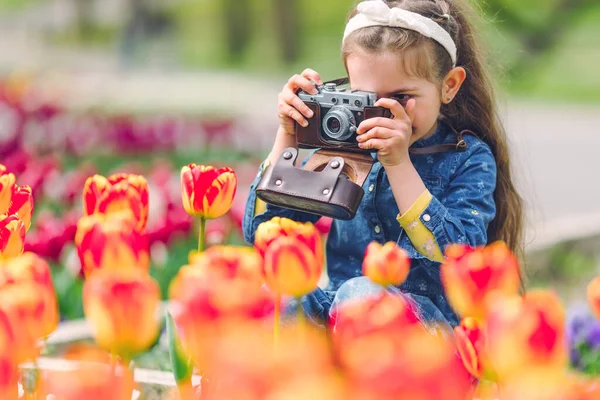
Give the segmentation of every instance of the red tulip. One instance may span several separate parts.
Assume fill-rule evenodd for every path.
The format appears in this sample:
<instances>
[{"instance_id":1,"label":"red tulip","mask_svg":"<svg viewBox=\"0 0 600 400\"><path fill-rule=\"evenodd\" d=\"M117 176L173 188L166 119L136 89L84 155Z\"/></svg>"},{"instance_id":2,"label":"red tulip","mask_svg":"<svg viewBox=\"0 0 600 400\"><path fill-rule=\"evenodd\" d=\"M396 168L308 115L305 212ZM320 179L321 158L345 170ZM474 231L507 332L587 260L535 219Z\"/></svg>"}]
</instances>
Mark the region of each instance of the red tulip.
<instances>
[{"instance_id":1,"label":"red tulip","mask_svg":"<svg viewBox=\"0 0 600 400\"><path fill-rule=\"evenodd\" d=\"M482 358L485 350L485 341L481 327L475 319L467 317L462 320L459 326L454 328L458 351L465 367L475 378L482 378L484 371L484 366L485 362Z\"/></svg>"},{"instance_id":2,"label":"red tulip","mask_svg":"<svg viewBox=\"0 0 600 400\"><path fill-rule=\"evenodd\" d=\"M588 284L587 289L587 298L591 308L594 313L599 320L600 318L600 277L597 277Z\"/></svg>"},{"instance_id":3,"label":"red tulip","mask_svg":"<svg viewBox=\"0 0 600 400\"><path fill-rule=\"evenodd\" d=\"M363 274L368 277L375 283L384 286L395 285L399 285L403 283L408 275L410 267L410 260L406 252L394 242L389 242L382 246L382 245L376 242L371 242L367 247L363 264Z\"/></svg>"},{"instance_id":4,"label":"red tulip","mask_svg":"<svg viewBox=\"0 0 600 400\"><path fill-rule=\"evenodd\" d=\"M192 163L182 168L181 172L182 198L183 205L188 214L198 218L214 219L226 214L232 207L237 188L237 179L234 171L228 167L218 169L211 166L197 165Z\"/></svg>"}]
</instances>

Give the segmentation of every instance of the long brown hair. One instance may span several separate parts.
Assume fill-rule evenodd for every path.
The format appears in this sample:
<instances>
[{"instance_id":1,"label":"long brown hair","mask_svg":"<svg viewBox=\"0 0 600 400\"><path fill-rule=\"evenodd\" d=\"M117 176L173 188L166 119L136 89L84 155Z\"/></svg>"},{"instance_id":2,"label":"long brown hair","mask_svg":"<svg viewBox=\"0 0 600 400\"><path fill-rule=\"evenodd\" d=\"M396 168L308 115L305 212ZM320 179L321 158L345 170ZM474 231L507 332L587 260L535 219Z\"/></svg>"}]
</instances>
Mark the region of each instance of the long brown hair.
<instances>
[{"instance_id":1,"label":"long brown hair","mask_svg":"<svg viewBox=\"0 0 600 400\"><path fill-rule=\"evenodd\" d=\"M496 216L487 228L488 243L499 240L503 240L519 258L523 259L523 202L514 185L511 175L511 171L506 133L498 115L494 97L495 90L484 62L484 53L476 38L476 33L472 21L478 16L465 0L386 0L389 7L397 7L420 14L435 21L447 31L456 43L458 55L457 66L463 67L467 71L467 76L459 92L451 103L442 105L441 113L457 131L470 130L488 144L495 158L497 166L497 179L495 193ZM349 54L360 50L370 52L390 51L396 53L410 51L412 56L403 58L406 70L441 86L445 76L453 68L451 58L445 49L436 42L414 31L397 28L376 26L361 29L354 32L346 39L342 48L343 59L345 64ZM349 19L358 12L353 10Z\"/></svg>"}]
</instances>

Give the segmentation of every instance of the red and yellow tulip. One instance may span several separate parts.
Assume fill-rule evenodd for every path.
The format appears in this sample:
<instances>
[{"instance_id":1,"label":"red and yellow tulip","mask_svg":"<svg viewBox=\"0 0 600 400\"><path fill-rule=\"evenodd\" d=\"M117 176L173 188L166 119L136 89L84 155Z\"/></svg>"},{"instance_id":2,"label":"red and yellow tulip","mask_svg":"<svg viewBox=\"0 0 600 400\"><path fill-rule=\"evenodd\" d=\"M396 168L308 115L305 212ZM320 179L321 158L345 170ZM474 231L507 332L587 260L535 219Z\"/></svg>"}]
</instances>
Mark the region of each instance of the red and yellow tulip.
<instances>
[{"instance_id":1,"label":"red and yellow tulip","mask_svg":"<svg viewBox=\"0 0 600 400\"><path fill-rule=\"evenodd\" d=\"M318 260L313 249L308 246L297 238L290 236L281 236L272 242L267 249L264 260L264 274L267 284L277 293L296 297L300 297L313 291L317 288L323 269L323 263ZM317 245L320 249L320 237L317 236Z\"/></svg>"},{"instance_id":2,"label":"red and yellow tulip","mask_svg":"<svg viewBox=\"0 0 600 400\"><path fill-rule=\"evenodd\" d=\"M149 267L149 245L146 235L138 231L135 221L131 219L131 213L124 211L107 216L100 214L95 214L82 217L78 223L75 241L83 272L86 277L96 270L105 269L120 269L137 268L147 271Z\"/></svg>"},{"instance_id":3,"label":"red and yellow tulip","mask_svg":"<svg viewBox=\"0 0 600 400\"><path fill-rule=\"evenodd\" d=\"M15 351L15 343L16 339L15 330L21 328L11 323L9 315L0 308L0 400L16 400L18 397L18 386L17 382L19 377L18 370L18 366Z\"/></svg>"},{"instance_id":4,"label":"red and yellow tulip","mask_svg":"<svg viewBox=\"0 0 600 400\"><path fill-rule=\"evenodd\" d=\"M256 230L254 246L263 258L266 251L270 244L276 239L282 236L289 236L295 238L307 246L315 254L316 258L319 262L323 262L323 253L321 236L317 228L312 223L300 223L287 218L273 217L272 219L260 224Z\"/></svg>"},{"instance_id":5,"label":"red and yellow tulip","mask_svg":"<svg viewBox=\"0 0 600 400\"><path fill-rule=\"evenodd\" d=\"M441 277L448 300L456 312L463 317L472 317L480 321L484 319L486 312L486 298L499 295L508 296L516 295L519 291L520 281L520 275L518 261L504 242L496 242L485 247L471 248L464 245L451 245L446 250L446 262L441 265Z\"/></svg>"},{"instance_id":6,"label":"red and yellow tulip","mask_svg":"<svg viewBox=\"0 0 600 400\"><path fill-rule=\"evenodd\" d=\"M389 242L382 246L377 242L371 242L367 247L363 264L363 274L371 279L375 283L384 286L395 285L399 285L403 283L408 275L410 267L410 260L406 252L402 249L394 242Z\"/></svg>"},{"instance_id":7,"label":"red and yellow tulip","mask_svg":"<svg viewBox=\"0 0 600 400\"><path fill-rule=\"evenodd\" d=\"M26 226L16 214L8 215L0 215L0 260L5 260L19 256L24 251L24 243L26 232Z\"/></svg>"},{"instance_id":8,"label":"red and yellow tulip","mask_svg":"<svg viewBox=\"0 0 600 400\"><path fill-rule=\"evenodd\" d=\"M234 171L230 167L216 168L212 166L197 165L193 163L183 167L181 171L182 199L183 205L187 213L195 217L207 219L215 219L227 213L232 207L237 188L237 179Z\"/></svg>"},{"instance_id":9,"label":"red and yellow tulip","mask_svg":"<svg viewBox=\"0 0 600 400\"><path fill-rule=\"evenodd\" d=\"M9 173L4 165L0 164L0 214L8 213L10 207L15 186L16 182L16 178L13 173Z\"/></svg>"},{"instance_id":10,"label":"red and yellow tulip","mask_svg":"<svg viewBox=\"0 0 600 400\"><path fill-rule=\"evenodd\" d=\"M239 278L257 282L257 287L262 281L262 260L256 250L250 247L219 245L215 245L200 253L196 252L190 255L190 264L197 268L207 270L208 272L220 275L226 279L232 279Z\"/></svg>"},{"instance_id":11,"label":"red and yellow tulip","mask_svg":"<svg viewBox=\"0 0 600 400\"><path fill-rule=\"evenodd\" d=\"M149 205L149 191L146 179L142 175L126 174L115 174L106 178L100 175L95 175L87 179L84 186L83 194L85 215L100 214L112 214L127 211L131 212L133 218L136 222L136 229L141 232L144 231L148 221Z\"/></svg>"},{"instance_id":12,"label":"red and yellow tulip","mask_svg":"<svg viewBox=\"0 0 600 400\"><path fill-rule=\"evenodd\" d=\"M26 252L20 256L12 259L2 265L0 271L0 291L8 286L32 283L36 285L38 294L35 297L36 301L41 300L42 307L37 311L36 318L40 328L40 334L38 339L49 335L57 328L59 321L59 317L58 302L49 265L44 259L31 252Z\"/></svg>"},{"instance_id":13,"label":"red and yellow tulip","mask_svg":"<svg viewBox=\"0 0 600 400\"><path fill-rule=\"evenodd\" d=\"M99 346L113 354L117 354L126 359L146 350L154 343L158 336L160 327L157 314L160 297L160 291L157 283L144 271L131 269L126 271L108 270L103 270L93 274L86 281L83 288L83 305L86 318L90 322L96 342Z\"/></svg>"},{"instance_id":14,"label":"red and yellow tulip","mask_svg":"<svg viewBox=\"0 0 600 400\"><path fill-rule=\"evenodd\" d=\"M486 324L487 355L490 366L501 381L509 379L525 370L531 371L538 370L552 373L556 371L563 372L567 365L568 357L565 341L565 313L559 298L554 292L538 290L532 290L523 297L499 298L492 302Z\"/></svg>"}]
</instances>

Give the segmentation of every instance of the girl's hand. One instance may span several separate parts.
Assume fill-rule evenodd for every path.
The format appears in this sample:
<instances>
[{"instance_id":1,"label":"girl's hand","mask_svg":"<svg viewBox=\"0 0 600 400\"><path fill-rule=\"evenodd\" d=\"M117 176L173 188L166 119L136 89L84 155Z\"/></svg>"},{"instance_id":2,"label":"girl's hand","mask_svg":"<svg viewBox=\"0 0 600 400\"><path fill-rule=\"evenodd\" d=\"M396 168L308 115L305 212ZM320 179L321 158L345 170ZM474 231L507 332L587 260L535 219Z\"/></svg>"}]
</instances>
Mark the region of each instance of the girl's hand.
<instances>
[{"instance_id":1,"label":"girl's hand","mask_svg":"<svg viewBox=\"0 0 600 400\"><path fill-rule=\"evenodd\" d=\"M295 132L295 121L304 127L308 126L308 122L305 118L313 118L313 113L296 94L297 89L301 89L309 93L314 94L319 93L310 79L318 85L322 85L323 81L318 73L310 69L306 69L302 74L292 76L283 88L278 97L278 115L280 123L280 129L289 134L293 135Z\"/></svg>"},{"instance_id":2,"label":"girl's hand","mask_svg":"<svg viewBox=\"0 0 600 400\"><path fill-rule=\"evenodd\" d=\"M385 167L394 166L409 160L409 154L408 150L411 144L413 113L415 103L415 99L409 99L406 105L406 110L397 100L386 98L381 98L373 105L388 108L391 112L394 118L377 117L364 120L357 128L357 140L361 149L378 149L377 156L380 163Z\"/></svg>"}]
</instances>

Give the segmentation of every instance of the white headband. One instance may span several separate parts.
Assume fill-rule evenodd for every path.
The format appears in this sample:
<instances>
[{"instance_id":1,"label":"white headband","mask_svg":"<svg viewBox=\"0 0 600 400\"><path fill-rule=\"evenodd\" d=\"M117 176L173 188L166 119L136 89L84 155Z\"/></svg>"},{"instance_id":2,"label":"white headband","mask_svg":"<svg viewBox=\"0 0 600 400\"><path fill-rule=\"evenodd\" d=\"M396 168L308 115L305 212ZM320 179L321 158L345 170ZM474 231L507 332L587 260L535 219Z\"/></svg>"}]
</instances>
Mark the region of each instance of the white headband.
<instances>
[{"instance_id":1,"label":"white headband","mask_svg":"<svg viewBox=\"0 0 600 400\"><path fill-rule=\"evenodd\" d=\"M425 36L434 40L444 47L450 55L454 66L456 66L457 56L457 51L456 46L449 33L434 21L419 14L398 8L391 8L381 0L368 0L361 3L357 6L358 14L353 17L348 23L345 30L343 41L350 34L355 31L362 28L372 26L384 26L404 28L418 32Z\"/></svg>"}]
</instances>

